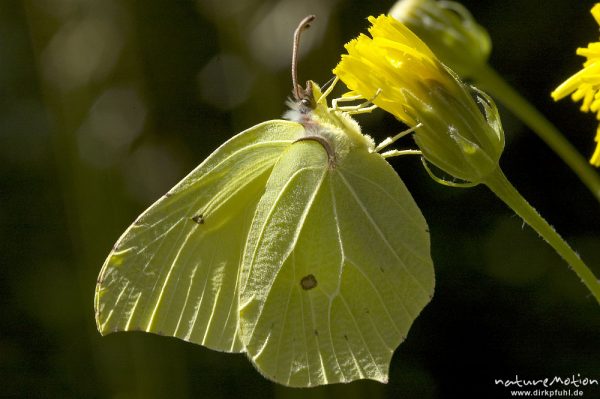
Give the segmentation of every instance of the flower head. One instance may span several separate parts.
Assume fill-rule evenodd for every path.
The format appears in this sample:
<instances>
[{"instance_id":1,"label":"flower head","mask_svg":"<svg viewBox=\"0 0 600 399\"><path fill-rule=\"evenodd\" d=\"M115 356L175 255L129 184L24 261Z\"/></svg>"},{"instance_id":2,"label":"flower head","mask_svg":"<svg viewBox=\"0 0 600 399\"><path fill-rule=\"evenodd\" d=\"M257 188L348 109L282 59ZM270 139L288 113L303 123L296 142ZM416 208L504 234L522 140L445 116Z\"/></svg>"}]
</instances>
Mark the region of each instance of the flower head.
<instances>
[{"instance_id":1,"label":"flower head","mask_svg":"<svg viewBox=\"0 0 600 399\"><path fill-rule=\"evenodd\" d=\"M571 76L551 93L552 98L557 101L571 94L572 101L578 101L582 100L581 111L586 112L594 112L600 121L600 42L589 43L587 48L578 48L576 54L583 56L587 59L583 64L583 69ZM597 143L596 148L589 162L595 166L600 167L600 124L596 132L595 140ZM600 25L600 3L598 3L590 10L597 23Z\"/></svg>"},{"instance_id":2,"label":"flower head","mask_svg":"<svg viewBox=\"0 0 600 399\"><path fill-rule=\"evenodd\" d=\"M474 72L487 62L491 51L491 40L486 30L476 22L468 10L459 3L451 1L421 0L400 0L390 9L389 14L396 19L404 24L425 42L443 62L464 78L473 76Z\"/></svg>"},{"instance_id":3,"label":"flower head","mask_svg":"<svg viewBox=\"0 0 600 399\"><path fill-rule=\"evenodd\" d=\"M390 16L369 17L372 26L369 30L372 38L363 34L346 45L347 53L333 71L354 93L369 99L376 105L392 114L409 126L422 125L415 133L415 140L427 160L451 175L469 182L478 183L498 167L498 161L504 145L504 137L495 106L485 94L462 83L454 73L440 62L429 48L405 26Z\"/></svg>"}]
</instances>

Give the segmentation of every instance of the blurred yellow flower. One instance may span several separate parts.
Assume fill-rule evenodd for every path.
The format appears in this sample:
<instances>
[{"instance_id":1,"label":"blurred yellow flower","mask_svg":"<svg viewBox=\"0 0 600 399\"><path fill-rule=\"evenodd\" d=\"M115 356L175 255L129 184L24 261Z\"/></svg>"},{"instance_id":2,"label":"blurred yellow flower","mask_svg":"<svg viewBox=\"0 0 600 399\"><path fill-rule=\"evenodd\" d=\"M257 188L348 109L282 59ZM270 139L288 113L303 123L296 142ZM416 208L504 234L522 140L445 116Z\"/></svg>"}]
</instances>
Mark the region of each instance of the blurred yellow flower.
<instances>
[{"instance_id":1,"label":"blurred yellow flower","mask_svg":"<svg viewBox=\"0 0 600 399\"><path fill-rule=\"evenodd\" d=\"M347 51L333 72L356 94L368 99L411 127L421 124L415 134L415 140L427 160L454 177L477 184L498 167L498 161L504 146L504 137L497 111L491 99L482 92L461 82L457 75L439 61L427 45L405 26L391 16L368 17L373 26L369 30L372 38L363 34L346 44Z\"/></svg>"},{"instance_id":2,"label":"blurred yellow flower","mask_svg":"<svg viewBox=\"0 0 600 399\"><path fill-rule=\"evenodd\" d=\"M583 69L571 76L551 93L552 98L557 101L571 94L571 98L575 101L582 100L581 111L586 112L595 112L599 121L600 119L600 42L589 43L587 48L578 48L576 53L587 58L583 65ZM591 164L600 168L600 124L597 129L595 138L596 144L596 148L590 160ZM597 23L600 25L600 3L598 3L590 10Z\"/></svg>"}]
</instances>

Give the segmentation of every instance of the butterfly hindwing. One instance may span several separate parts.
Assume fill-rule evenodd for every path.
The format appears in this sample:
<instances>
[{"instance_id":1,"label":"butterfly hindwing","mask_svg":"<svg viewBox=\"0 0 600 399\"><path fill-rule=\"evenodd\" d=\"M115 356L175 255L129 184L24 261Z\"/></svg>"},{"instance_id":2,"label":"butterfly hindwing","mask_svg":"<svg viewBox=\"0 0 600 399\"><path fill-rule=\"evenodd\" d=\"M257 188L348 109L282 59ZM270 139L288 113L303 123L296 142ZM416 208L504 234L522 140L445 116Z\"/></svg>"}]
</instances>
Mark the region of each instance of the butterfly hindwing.
<instances>
[{"instance_id":1,"label":"butterfly hindwing","mask_svg":"<svg viewBox=\"0 0 600 399\"><path fill-rule=\"evenodd\" d=\"M387 162L377 154L362 150L352 152L334 167L330 167L325 149L319 143L306 141L293 144L287 149L272 171L265 194L259 203L249 235L251 239L244 254L240 293L240 324L241 338L250 359L265 376L284 385L306 387L366 378L387 382L389 364L393 352L406 336L410 326L433 293L434 280L426 222L405 186Z\"/></svg>"},{"instance_id":2,"label":"butterfly hindwing","mask_svg":"<svg viewBox=\"0 0 600 399\"><path fill-rule=\"evenodd\" d=\"M173 336L221 351L238 352L243 350L238 333L238 286L241 258L255 209L263 192L272 167L286 148L304 132L303 127L295 122L283 121L269 121L248 129L226 142L185 178L141 215L121 237L105 262L97 284L95 303L97 325L102 334L118 331L138 330Z\"/></svg>"}]
</instances>

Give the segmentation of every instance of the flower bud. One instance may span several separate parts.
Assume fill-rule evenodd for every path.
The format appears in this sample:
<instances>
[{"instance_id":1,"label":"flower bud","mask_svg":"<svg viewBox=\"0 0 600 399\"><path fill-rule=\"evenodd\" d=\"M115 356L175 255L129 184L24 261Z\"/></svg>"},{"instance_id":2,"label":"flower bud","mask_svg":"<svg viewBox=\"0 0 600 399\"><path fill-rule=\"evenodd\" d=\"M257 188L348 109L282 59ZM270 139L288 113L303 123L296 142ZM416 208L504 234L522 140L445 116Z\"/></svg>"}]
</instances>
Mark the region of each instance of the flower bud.
<instances>
[{"instance_id":1,"label":"flower bud","mask_svg":"<svg viewBox=\"0 0 600 399\"><path fill-rule=\"evenodd\" d=\"M391 16L404 24L424 41L442 61L463 78L469 78L473 76L475 71L486 63L491 51L491 40L486 30L476 22L468 10L460 4L452 1L418 0L400 0L388 11Z\"/></svg>"}]
</instances>

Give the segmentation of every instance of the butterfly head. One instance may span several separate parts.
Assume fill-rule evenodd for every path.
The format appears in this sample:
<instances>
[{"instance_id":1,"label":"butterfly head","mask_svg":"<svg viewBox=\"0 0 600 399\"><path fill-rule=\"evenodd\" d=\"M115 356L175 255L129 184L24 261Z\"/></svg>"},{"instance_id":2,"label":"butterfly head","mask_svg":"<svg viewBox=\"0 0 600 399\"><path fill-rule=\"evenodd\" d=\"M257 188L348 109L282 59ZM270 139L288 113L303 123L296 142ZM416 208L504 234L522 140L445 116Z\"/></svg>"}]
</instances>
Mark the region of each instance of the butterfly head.
<instances>
[{"instance_id":1,"label":"butterfly head","mask_svg":"<svg viewBox=\"0 0 600 399\"><path fill-rule=\"evenodd\" d=\"M308 113L312 111L316 108L318 99L317 96L320 96L321 91L318 85L312 81L308 80L305 88L298 87L293 93L294 97L294 102L298 104L298 110L304 113Z\"/></svg>"},{"instance_id":2,"label":"butterfly head","mask_svg":"<svg viewBox=\"0 0 600 399\"><path fill-rule=\"evenodd\" d=\"M305 89L298 86L297 90L293 90L293 97L286 102L290 109L284 114L284 118L290 120L305 124L310 122L314 118L315 114L319 114L323 112L327 112L327 101L318 84L309 80L306 84Z\"/></svg>"},{"instance_id":3,"label":"butterfly head","mask_svg":"<svg viewBox=\"0 0 600 399\"><path fill-rule=\"evenodd\" d=\"M290 109L284 114L284 118L302 124L305 129L306 137L319 137L319 141L328 141L328 152L335 151L338 158L350 148L361 147L369 150L374 147L372 140L361 133L359 125L347 114L328 107L327 100L327 95L333 87L336 81L323 93L320 87L315 82L308 80L304 89L298 82L297 73L299 43L302 32L310 27L315 18L315 15L309 15L300 22L294 34L291 71L293 88L292 93L293 97L287 103Z\"/></svg>"}]
</instances>

